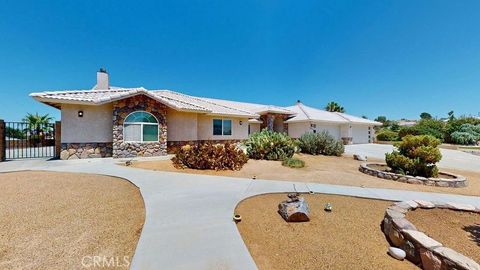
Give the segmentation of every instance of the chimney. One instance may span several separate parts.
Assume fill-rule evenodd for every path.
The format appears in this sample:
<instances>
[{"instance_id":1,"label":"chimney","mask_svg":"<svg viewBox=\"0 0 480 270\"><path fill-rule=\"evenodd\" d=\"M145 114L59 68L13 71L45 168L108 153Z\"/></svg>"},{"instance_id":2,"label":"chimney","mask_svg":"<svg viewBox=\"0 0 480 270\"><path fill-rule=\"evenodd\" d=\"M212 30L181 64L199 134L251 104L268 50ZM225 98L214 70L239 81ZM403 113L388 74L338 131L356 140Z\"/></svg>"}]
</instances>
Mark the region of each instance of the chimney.
<instances>
[{"instance_id":1,"label":"chimney","mask_svg":"<svg viewBox=\"0 0 480 270\"><path fill-rule=\"evenodd\" d=\"M99 72L98 70L97 73L97 83L95 89L100 90L108 90L109 88L109 76L105 68L100 68Z\"/></svg>"}]
</instances>

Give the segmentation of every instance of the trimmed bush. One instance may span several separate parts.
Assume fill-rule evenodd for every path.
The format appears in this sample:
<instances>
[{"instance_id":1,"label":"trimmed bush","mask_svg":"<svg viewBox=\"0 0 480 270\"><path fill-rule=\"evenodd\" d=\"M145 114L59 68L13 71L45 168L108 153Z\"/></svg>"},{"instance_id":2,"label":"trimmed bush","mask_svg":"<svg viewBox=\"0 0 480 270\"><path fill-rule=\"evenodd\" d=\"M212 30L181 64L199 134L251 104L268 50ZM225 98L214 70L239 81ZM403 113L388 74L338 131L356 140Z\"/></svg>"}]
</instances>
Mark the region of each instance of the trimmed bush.
<instances>
[{"instance_id":1,"label":"trimmed bush","mask_svg":"<svg viewBox=\"0 0 480 270\"><path fill-rule=\"evenodd\" d=\"M387 129L382 129L384 130L379 131L376 136L377 140L382 141L397 141L398 139L398 133Z\"/></svg>"},{"instance_id":2,"label":"trimmed bush","mask_svg":"<svg viewBox=\"0 0 480 270\"><path fill-rule=\"evenodd\" d=\"M396 144L399 151L395 150L391 153L386 153L386 163L394 172L407 175L429 177L436 177L438 174L438 170L436 163L441 160L441 154L438 146L440 145L441 141L433 136L425 135L416 136L408 135L403 138L401 142Z\"/></svg>"},{"instance_id":3,"label":"trimmed bush","mask_svg":"<svg viewBox=\"0 0 480 270\"><path fill-rule=\"evenodd\" d=\"M203 170L209 169L214 170L240 170L248 160L248 158L242 149L238 148L236 145L227 143L225 144L216 144L204 143L206 144L194 145L186 145L180 148L172 160L175 167L178 168L189 168Z\"/></svg>"},{"instance_id":4,"label":"trimmed bush","mask_svg":"<svg viewBox=\"0 0 480 270\"><path fill-rule=\"evenodd\" d=\"M288 158L282 161L282 165L287 167L294 168L303 168L305 166L305 162L302 160L294 158Z\"/></svg>"},{"instance_id":5,"label":"trimmed bush","mask_svg":"<svg viewBox=\"0 0 480 270\"><path fill-rule=\"evenodd\" d=\"M268 130L269 129L263 129L262 131L252 134L247 140L244 144L246 147L248 156L254 159L277 160L283 160L292 157L295 152L296 152L297 148L296 142L294 140L284 133L280 133Z\"/></svg>"},{"instance_id":6,"label":"trimmed bush","mask_svg":"<svg viewBox=\"0 0 480 270\"><path fill-rule=\"evenodd\" d=\"M314 133L308 132L302 135L299 139L299 145L301 152L314 155L318 155L320 154L330 156L341 156L344 152L344 146L342 141L337 140L326 131L323 131L319 133Z\"/></svg>"}]
</instances>

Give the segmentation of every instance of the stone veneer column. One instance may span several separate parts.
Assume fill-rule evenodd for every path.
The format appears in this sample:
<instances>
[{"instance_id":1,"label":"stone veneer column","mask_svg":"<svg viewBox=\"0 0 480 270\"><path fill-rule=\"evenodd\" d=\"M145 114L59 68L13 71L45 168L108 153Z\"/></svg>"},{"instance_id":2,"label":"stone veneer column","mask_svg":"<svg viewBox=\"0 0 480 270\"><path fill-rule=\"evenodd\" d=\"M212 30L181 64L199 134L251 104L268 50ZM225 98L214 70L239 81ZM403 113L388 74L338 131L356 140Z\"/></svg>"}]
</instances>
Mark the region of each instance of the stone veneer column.
<instances>
[{"instance_id":1,"label":"stone veneer column","mask_svg":"<svg viewBox=\"0 0 480 270\"><path fill-rule=\"evenodd\" d=\"M143 95L141 95L113 102L113 158L125 158L141 156L149 157L150 156L161 156L167 154L167 122L166 124L167 107L163 104ZM156 117L159 123L159 142L132 143L123 141L123 126L125 118L131 113L137 111L145 111L150 113Z\"/></svg>"},{"instance_id":2,"label":"stone veneer column","mask_svg":"<svg viewBox=\"0 0 480 270\"><path fill-rule=\"evenodd\" d=\"M6 157L6 131L5 124L4 120L0 120L0 162L3 161L5 161Z\"/></svg>"},{"instance_id":3,"label":"stone veneer column","mask_svg":"<svg viewBox=\"0 0 480 270\"><path fill-rule=\"evenodd\" d=\"M60 121L56 121L55 124L55 158L59 158L62 150L61 145L61 123Z\"/></svg>"}]
</instances>

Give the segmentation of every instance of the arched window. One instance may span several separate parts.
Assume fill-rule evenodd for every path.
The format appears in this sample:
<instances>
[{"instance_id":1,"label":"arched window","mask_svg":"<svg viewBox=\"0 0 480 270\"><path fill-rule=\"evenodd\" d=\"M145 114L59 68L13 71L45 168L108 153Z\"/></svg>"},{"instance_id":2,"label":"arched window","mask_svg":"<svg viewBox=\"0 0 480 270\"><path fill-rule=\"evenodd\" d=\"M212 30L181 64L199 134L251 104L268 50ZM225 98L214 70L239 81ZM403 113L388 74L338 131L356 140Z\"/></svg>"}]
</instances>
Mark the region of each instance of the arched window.
<instances>
[{"instance_id":1,"label":"arched window","mask_svg":"<svg viewBox=\"0 0 480 270\"><path fill-rule=\"evenodd\" d=\"M138 112L134 112L127 116L124 122L124 141L129 142L158 142L158 120L151 114L147 112L139 111Z\"/></svg>"}]
</instances>

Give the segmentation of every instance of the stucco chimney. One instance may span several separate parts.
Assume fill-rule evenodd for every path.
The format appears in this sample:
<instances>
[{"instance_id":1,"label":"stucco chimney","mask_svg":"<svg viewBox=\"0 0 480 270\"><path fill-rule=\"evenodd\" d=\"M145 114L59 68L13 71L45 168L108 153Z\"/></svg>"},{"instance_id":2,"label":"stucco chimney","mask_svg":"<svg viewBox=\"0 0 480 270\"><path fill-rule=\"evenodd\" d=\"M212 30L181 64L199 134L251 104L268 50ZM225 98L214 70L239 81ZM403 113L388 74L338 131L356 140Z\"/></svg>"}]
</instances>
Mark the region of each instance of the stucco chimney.
<instances>
[{"instance_id":1,"label":"stucco chimney","mask_svg":"<svg viewBox=\"0 0 480 270\"><path fill-rule=\"evenodd\" d=\"M105 68L100 68L99 72L98 70L97 73L97 84L95 88L96 89L105 90L109 89L109 77L108 73Z\"/></svg>"}]
</instances>

